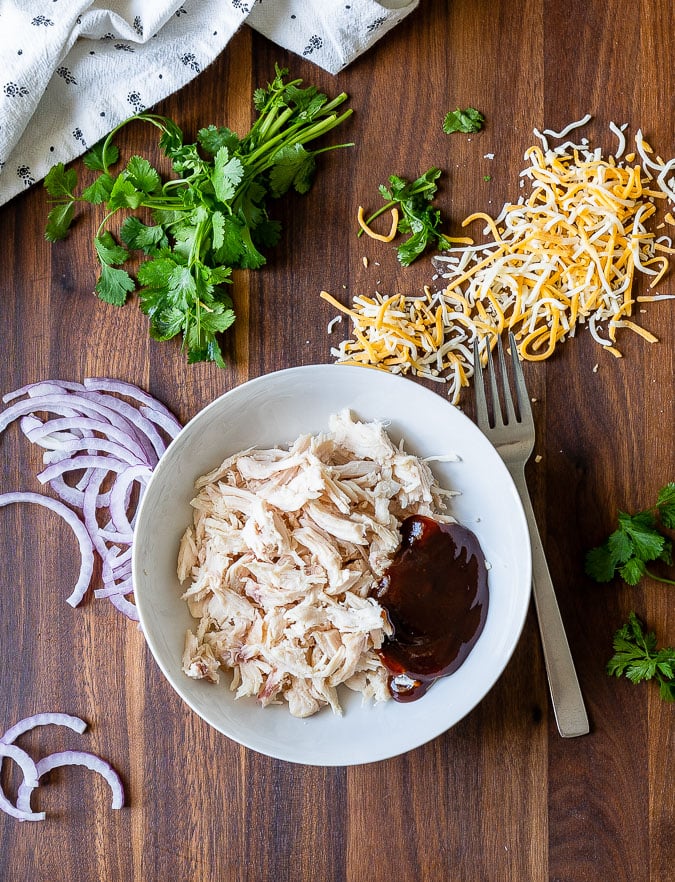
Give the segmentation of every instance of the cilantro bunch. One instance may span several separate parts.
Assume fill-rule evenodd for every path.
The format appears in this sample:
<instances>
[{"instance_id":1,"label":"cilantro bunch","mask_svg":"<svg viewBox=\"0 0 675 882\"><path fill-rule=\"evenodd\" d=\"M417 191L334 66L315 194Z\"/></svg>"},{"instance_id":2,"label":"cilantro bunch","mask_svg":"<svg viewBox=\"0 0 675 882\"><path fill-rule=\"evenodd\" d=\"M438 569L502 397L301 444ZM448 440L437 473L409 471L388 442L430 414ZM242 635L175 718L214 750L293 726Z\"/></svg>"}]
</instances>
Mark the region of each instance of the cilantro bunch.
<instances>
[{"instance_id":1,"label":"cilantro bunch","mask_svg":"<svg viewBox=\"0 0 675 882\"><path fill-rule=\"evenodd\" d=\"M655 633L645 633L643 624L633 611L626 624L615 633L613 641L614 654L607 664L607 674L618 677L625 676L632 682L636 684L646 680L655 679L658 683L661 698L666 701L675 701L675 648L658 648Z\"/></svg>"},{"instance_id":2,"label":"cilantro bunch","mask_svg":"<svg viewBox=\"0 0 675 882\"><path fill-rule=\"evenodd\" d=\"M126 120L84 157L85 166L100 173L94 182L77 196L78 174L60 163L52 168L43 182L54 204L49 214L45 235L50 242L67 236L78 204L102 205L106 212L93 241L101 270L95 292L105 302L120 306L138 289L140 309L150 318L150 336L162 341L181 335L189 362L210 361L225 366L217 335L230 327L236 317L228 290L233 268L258 269L266 263L265 250L274 246L280 238L280 224L269 216L267 202L292 190L305 194L310 188L319 154L351 143L308 150L306 145L343 123L353 111L337 112L348 96L344 93L331 100L314 87L301 88L302 79L287 80L287 71L276 66L274 82L254 91L253 102L258 115L248 134L241 138L228 128L213 125L200 129L195 143L187 143L176 122L149 112L132 117L150 123L160 131L159 145L177 176L166 181L147 159L133 155L118 173L112 171L120 156L112 138L131 120ZM119 211L142 212L128 215L119 229L119 242L107 226ZM134 279L124 267L136 251L142 258Z\"/></svg>"},{"instance_id":3,"label":"cilantro bunch","mask_svg":"<svg viewBox=\"0 0 675 882\"><path fill-rule=\"evenodd\" d=\"M437 181L441 174L441 169L433 167L412 182L393 174L389 178L389 186L380 185L378 189L386 203L367 219L366 224L370 225L372 221L387 211L395 207L400 211L397 232L409 236L404 242L397 246L397 257L402 266L408 266L431 246L437 246L442 249L450 247L451 243L441 231L441 213L432 204L437 191ZM357 235L362 235L363 229Z\"/></svg>"},{"instance_id":4,"label":"cilantro bunch","mask_svg":"<svg viewBox=\"0 0 675 882\"><path fill-rule=\"evenodd\" d=\"M618 574L623 581L632 586L637 584L644 575L667 584L675 584L675 581L663 577L648 569L648 563L660 561L672 566L672 543L662 528L675 530L675 482L670 482L659 490L655 507L631 515L620 511L618 515L618 527L603 544L587 552L585 560L585 572L598 582L609 582Z\"/></svg>"}]
</instances>

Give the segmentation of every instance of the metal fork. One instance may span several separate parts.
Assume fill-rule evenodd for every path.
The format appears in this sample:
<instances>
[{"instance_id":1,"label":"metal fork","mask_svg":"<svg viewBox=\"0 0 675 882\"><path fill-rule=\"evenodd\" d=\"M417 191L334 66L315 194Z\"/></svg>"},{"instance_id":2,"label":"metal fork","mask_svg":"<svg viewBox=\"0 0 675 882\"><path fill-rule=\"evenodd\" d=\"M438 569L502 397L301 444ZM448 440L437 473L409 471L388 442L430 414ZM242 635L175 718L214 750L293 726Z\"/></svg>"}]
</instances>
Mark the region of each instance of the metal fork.
<instances>
[{"instance_id":1,"label":"metal fork","mask_svg":"<svg viewBox=\"0 0 675 882\"><path fill-rule=\"evenodd\" d=\"M531 408L517 351L515 338L511 332L509 337L517 404L516 412L507 374L505 357L501 340L496 341L504 408L500 404L499 389L491 351L488 346L487 380L492 406L492 420L489 412L477 339L474 345L476 419L479 427L495 447L509 470L520 496L528 523L532 552L533 593L538 620L552 704L559 732L562 737L580 736L589 733L589 722L541 540L537 526L525 478L525 465L534 450L535 431Z\"/></svg>"}]
</instances>

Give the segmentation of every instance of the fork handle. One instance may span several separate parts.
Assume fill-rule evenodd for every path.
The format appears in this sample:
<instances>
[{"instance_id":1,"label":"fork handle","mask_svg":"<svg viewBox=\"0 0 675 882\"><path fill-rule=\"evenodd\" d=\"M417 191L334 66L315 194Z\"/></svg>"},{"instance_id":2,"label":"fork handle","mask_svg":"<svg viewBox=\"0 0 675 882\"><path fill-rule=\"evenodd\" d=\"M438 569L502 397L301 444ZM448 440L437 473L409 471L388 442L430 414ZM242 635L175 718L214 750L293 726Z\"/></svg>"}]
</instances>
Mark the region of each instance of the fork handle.
<instances>
[{"instance_id":1,"label":"fork handle","mask_svg":"<svg viewBox=\"0 0 675 882\"><path fill-rule=\"evenodd\" d=\"M531 541L533 592L553 710L561 737L574 737L586 734L590 731L589 722L559 607L552 582L525 478L524 469L519 467L509 469L520 496L526 516Z\"/></svg>"}]
</instances>

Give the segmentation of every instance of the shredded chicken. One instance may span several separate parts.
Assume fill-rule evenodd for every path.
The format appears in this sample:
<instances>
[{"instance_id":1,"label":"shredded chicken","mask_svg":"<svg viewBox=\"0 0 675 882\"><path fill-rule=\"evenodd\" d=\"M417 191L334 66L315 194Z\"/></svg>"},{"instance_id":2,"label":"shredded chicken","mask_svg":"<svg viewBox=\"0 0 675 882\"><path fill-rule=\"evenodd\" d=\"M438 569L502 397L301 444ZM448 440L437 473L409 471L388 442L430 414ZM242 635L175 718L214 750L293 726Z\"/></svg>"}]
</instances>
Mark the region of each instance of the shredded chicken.
<instances>
[{"instance_id":1,"label":"shredded chicken","mask_svg":"<svg viewBox=\"0 0 675 882\"><path fill-rule=\"evenodd\" d=\"M263 706L286 700L291 714L306 718L328 704L335 713L342 713L336 689L341 683L378 702L389 698L387 673L377 651L392 628L384 610L368 592L387 567L400 542L399 523L410 514L424 514L446 522L454 520L445 513L444 494L426 463L394 446L381 423L355 421L347 409L329 418L329 432L299 437L288 449L250 449L233 456L196 482L193 525L186 530L180 545L177 571L181 583L190 581L183 595L198 626L186 634L182 668L188 676L218 682L221 670L233 671L231 686L237 698L254 695Z\"/></svg>"}]
</instances>

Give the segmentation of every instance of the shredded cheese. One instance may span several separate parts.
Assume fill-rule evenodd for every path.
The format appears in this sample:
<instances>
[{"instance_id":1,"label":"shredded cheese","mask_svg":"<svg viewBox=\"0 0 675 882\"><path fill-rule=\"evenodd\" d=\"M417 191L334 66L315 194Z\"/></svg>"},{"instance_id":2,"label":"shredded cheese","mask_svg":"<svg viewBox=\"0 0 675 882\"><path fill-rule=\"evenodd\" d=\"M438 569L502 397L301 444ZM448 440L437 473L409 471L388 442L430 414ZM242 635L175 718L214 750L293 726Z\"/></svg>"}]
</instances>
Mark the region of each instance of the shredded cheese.
<instances>
[{"instance_id":1,"label":"shredded cheese","mask_svg":"<svg viewBox=\"0 0 675 882\"><path fill-rule=\"evenodd\" d=\"M477 340L482 361L503 332L513 330L521 359L542 361L550 357L560 343L585 325L595 341L617 359L623 356L616 343L618 329L629 329L652 344L658 338L630 319L637 302L667 299L671 295L632 296L635 275L649 276L652 290L669 270L668 255L675 253L670 240L659 238L647 227L660 202L670 199L674 181L667 179L675 168L675 159L663 162L638 131L635 139L639 164L632 164L636 155L622 157L626 144L624 126L610 125L619 142L615 154L604 159L599 148L591 149L586 138L578 144L569 141L549 149L547 136L560 139L589 120L588 115L558 132L533 130L541 145L532 145L525 153L526 166L520 173L521 186L529 180L531 193L505 205L495 219L483 212L473 212L462 225L481 224L483 243L467 237L451 239L453 247L433 260L444 287L435 293L425 286L423 294L356 296L348 308L324 290L320 296L353 320L353 336L330 350L339 363L362 365L447 383L449 397L455 405L473 375L473 341ZM358 223L366 230L361 209ZM390 240L376 233L373 238ZM672 213L664 217L672 224Z\"/></svg>"},{"instance_id":2,"label":"shredded cheese","mask_svg":"<svg viewBox=\"0 0 675 882\"><path fill-rule=\"evenodd\" d=\"M436 382L449 384L448 394L453 404L458 402L461 388L467 385L473 374L472 353L473 337L479 337L481 350L497 337L495 331L479 319L472 316L469 303L462 297L446 297L441 293L434 294L425 286L423 294L410 296L399 294L387 297L377 292L372 297L358 296L354 298L352 308L345 306L324 290L320 296L341 312L349 316L353 323L353 338L344 340L330 351L339 363L372 367L402 375L411 374Z\"/></svg>"},{"instance_id":3,"label":"shredded cheese","mask_svg":"<svg viewBox=\"0 0 675 882\"><path fill-rule=\"evenodd\" d=\"M514 331L521 358L535 361L547 359L563 339L574 335L578 326L585 324L596 342L618 358L621 354L615 345L617 328L628 328L652 343L657 338L629 320L634 304L632 285L636 273L650 276L651 289L662 279L670 266L666 255L674 253L672 247L657 240L645 223L656 211L656 202L668 196L663 187L652 189L642 166L621 164L615 155L605 159L596 150L565 144L553 150L532 145L524 155L530 164L520 174L532 183L530 197L505 206L495 220L479 212L469 216L463 225L482 219L486 223L484 233L493 239L477 248L455 248L433 260L446 284L444 296L461 294L469 306L469 314L476 314L500 335L505 328ZM641 156L652 150L639 133L635 140ZM657 165L650 161L663 180L674 162ZM544 132L562 138L571 128L558 133ZM623 130L614 125L612 131L622 134ZM626 146L620 141L618 153Z\"/></svg>"},{"instance_id":4,"label":"shredded cheese","mask_svg":"<svg viewBox=\"0 0 675 882\"><path fill-rule=\"evenodd\" d=\"M371 238L383 242L391 242L394 238L397 232L399 215L398 210L395 206L391 209L392 223L389 234L383 235L375 232L369 227L365 220L363 207L359 206L357 217L359 225L364 232Z\"/></svg>"}]
</instances>

